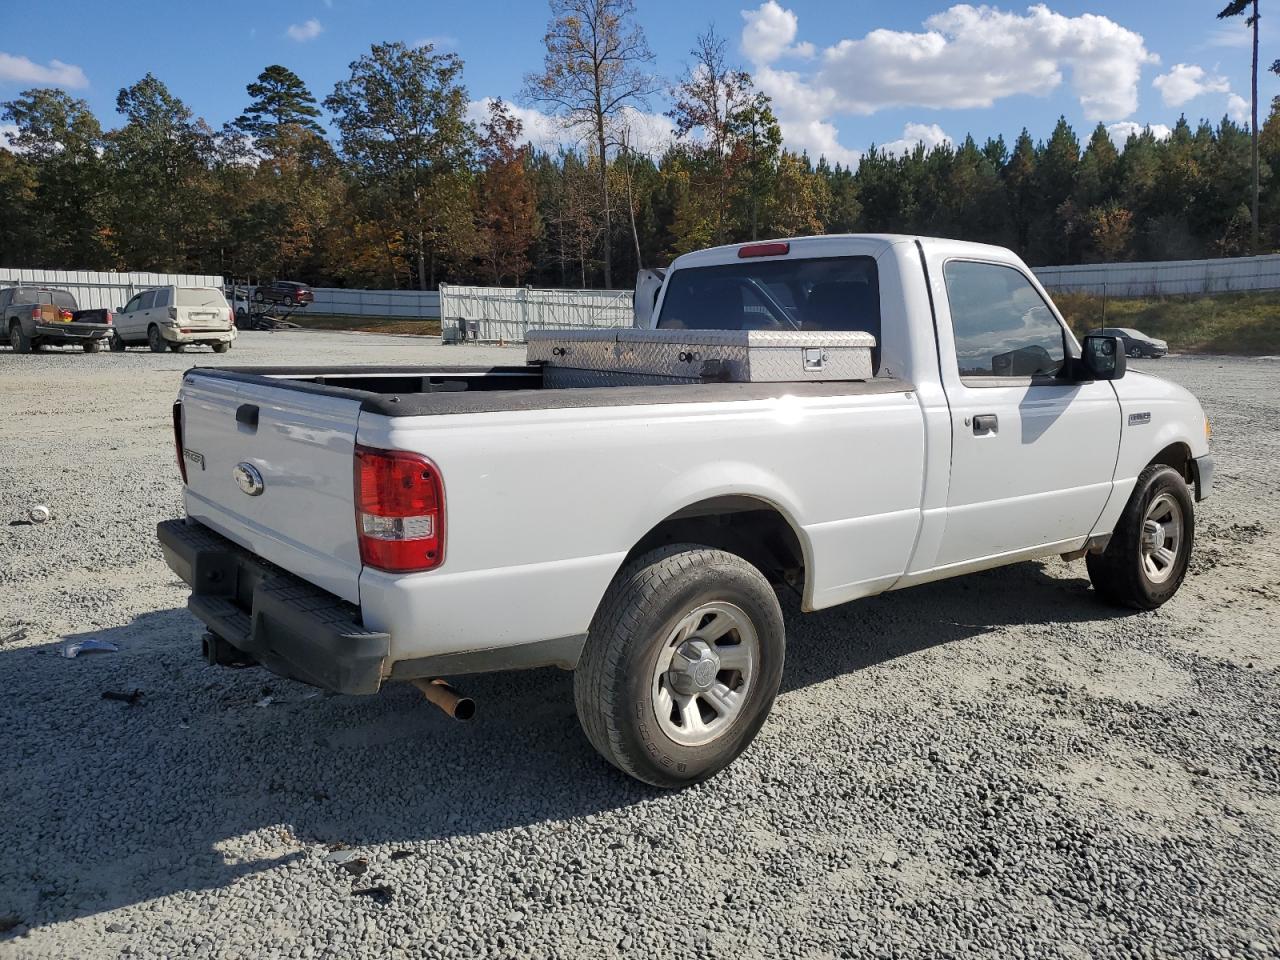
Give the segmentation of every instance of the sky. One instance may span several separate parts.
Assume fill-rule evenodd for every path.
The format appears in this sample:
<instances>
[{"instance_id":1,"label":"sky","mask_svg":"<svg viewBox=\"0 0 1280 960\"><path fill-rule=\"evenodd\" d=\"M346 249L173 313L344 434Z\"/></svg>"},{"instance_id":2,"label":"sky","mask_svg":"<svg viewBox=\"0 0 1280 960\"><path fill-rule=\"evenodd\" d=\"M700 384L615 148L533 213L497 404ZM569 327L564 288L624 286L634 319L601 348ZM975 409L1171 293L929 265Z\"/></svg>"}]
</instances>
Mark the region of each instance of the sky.
<instances>
[{"instance_id":1,"label":"sky","mask_svg":"<svg viewBox=\"0 0 1280 960\"><path fill-rule=\"evenodd\" d=\"M787 147L853 166L872 143L896 151L973 136L980 141L1000 133L1010 142L1024 126L1038 139L1046 138L1062 114L1083 138L1101 121L1121 144L1129 131L1149 125L1160 136L1184 114L1191 120L1248 119L1250 37L1242 18L1220 22L1213 16L1225 0L1166 0L1162 3L1109 0L973 6L900 0L891 4L854 0L636 0L637 18L655 55L654 72L670 81L684 72L695 36L711 24L727 40L731 56L772 97ZM542 66L548 7L539 0L255 0L223 0L215 5L179 0L52 0L31 4L0 0L0 101L32 86L58 86L87 101L107 129L117 125L116 92L151 71L215 129L236 117L247 103L245 88L267 64L280 63L297 72L320 100L348 73L349 64L376 42L431 43L465 61L464 80L478 118L488 97L513 101L532 141L544 147L566 137L556 122L520 98L523 75ZM666 96L659 92L630 116L635 142L656 154L670 138ZM1280 56L1280 20L1263 16L1260 61L1264 67ZM1260 120L1280 86L1280 78L1265 72L1260 80Z\"/></svg>"}]
</instances>

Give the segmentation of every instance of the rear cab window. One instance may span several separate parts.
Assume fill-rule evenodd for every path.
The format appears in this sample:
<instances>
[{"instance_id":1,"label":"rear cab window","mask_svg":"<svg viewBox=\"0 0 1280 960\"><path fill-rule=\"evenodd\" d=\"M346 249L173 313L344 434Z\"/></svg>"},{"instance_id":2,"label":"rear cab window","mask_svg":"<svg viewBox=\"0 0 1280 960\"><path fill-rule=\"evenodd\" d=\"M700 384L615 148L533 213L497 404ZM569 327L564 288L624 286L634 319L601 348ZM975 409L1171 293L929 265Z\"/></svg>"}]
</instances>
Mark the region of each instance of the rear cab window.
<instances>
[{"instance_id":1,"label":"rear cab window","mask_svg":"<svg viewBox=\"0 0 1280 960\"><path fill-rule=\"evenodd\" d=\"M871 334L880 343L881 321L878 275L875 259L864 256L764 260L682 268L669 274L656 329L683 330L863 331ZM878 367L879 349L872 352Z\"/></svg>"}]
</instances>

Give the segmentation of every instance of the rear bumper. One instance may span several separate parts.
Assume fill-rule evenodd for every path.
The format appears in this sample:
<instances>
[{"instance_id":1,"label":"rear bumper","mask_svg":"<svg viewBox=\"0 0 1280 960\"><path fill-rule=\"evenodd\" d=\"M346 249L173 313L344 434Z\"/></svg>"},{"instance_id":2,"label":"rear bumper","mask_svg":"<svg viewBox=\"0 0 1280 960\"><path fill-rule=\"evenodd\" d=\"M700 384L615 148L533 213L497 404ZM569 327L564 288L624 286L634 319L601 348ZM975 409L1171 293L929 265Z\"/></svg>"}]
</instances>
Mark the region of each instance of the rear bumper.
<instances>
[{"instance_id":1,"label":"rear bumper","mask_svg":"<svg viewBox=\"0 0 1280 960\"><path fill-rule=\"evenodd\" d=\"M182 328L165 326L159 326L162 337L167 341L177 343L200 343L229 342L236 339L236 329L233 327L229 329L217 329L201 330L188 328L187 332L183 332Z\"/></svg>"},{"instance_id":2,"label":"rear bumper","mask_svg":"<svg viewBox=\"0 0 1280 960\"><path fill-rule=\"evenodd\" d=\"M193 520L161 521L156 531L168 567L193 588L188 607L210 630L276 673L343 694L370 694L378 692L388 667L390 635L362 627L358 608L256 556Z\"/></svg>"},{"instance_id":3,"label":"rear bumper","mask_svg":"<svg viewBox=\"0 0 1280 960\"><path fill-rule=\"evenodd\" d=\"M35 325L35 336L44 339L58 339L77 342L103 339L110 335L113 329L111 325L103 324L81 323L71 322L69 323L43 323Z\"/></svg>"}]
</instances>

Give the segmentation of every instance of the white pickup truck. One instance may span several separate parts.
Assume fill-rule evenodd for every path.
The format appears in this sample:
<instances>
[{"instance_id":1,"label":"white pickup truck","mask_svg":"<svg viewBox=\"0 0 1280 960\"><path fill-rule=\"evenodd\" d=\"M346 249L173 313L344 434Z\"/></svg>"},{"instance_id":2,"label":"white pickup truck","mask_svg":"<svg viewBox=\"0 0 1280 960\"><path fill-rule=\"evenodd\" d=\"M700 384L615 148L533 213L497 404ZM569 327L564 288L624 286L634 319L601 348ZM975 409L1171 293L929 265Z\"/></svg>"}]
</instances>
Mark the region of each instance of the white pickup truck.
<instances>
[{"instance_id":1,"label":"white pickup truck","mask_svg":"<svg viewBox=\"0 0 1280 960\"><path fill-rule=\"evenodd\" d=\"M1208 422L1193 395L1154 376L1129 373L1115 338L1088 337L1082 350L1033 274L1010 251L983 245L905 236L831 236L706 250L678 258L666 275L649 325L656 328L863 330L876 336L875 376L862 380L551 387L537 364L485 368L191 369L185 375L173 418L188 517L159 525L167 563L192 587L190 610L207 625L206 652L217 662L246 656L278 672L339 692L371 695L387 682L554 664L574 670L577 712L590 743L621 770L652 784L678 787L711 776L746 748L766 719L781 680L786 635L776 589L794 588L806 612L959 574L1049 555L1084 556L1098 595L1111 602L1152 610L1173 596L1188 570L1196 501L1208 495L1212 481Z\"/></svg>"}]
</instances>

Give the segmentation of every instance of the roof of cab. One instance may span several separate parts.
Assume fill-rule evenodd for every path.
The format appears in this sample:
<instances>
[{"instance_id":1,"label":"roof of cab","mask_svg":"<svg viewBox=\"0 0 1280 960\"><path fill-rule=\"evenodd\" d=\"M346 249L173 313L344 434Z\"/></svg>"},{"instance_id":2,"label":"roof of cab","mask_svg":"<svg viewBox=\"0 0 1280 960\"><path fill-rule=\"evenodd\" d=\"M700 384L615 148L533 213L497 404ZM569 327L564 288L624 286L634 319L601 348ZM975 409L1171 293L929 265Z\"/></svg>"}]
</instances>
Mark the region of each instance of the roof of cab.
<instances>
[{"instance_id":1,"label":"roof of cab","mask_svg":"<svg viewBox=\"0 0 1280 960\"><path fill-rule=\"evenodd\" d=\"M822 248L830 249L835 256L840 245L854 241L864 246L869 255L878 256L890 247L905 243L945 243L950 249L961 249L975 256L991 256L998 253L1002 259L1009 256L1007 249L986 244L917 235L887 234L830 234L825 235L784 238L769 238L702 249L678 257L671 265L671 270L700 265L721 264L731 259L737 260L738 249L758 243L785 242L791 245L790 251L780 257L798 253L816 253ZM762 256L761 260L776 259Z\"/></svg>"}]
</instances>

